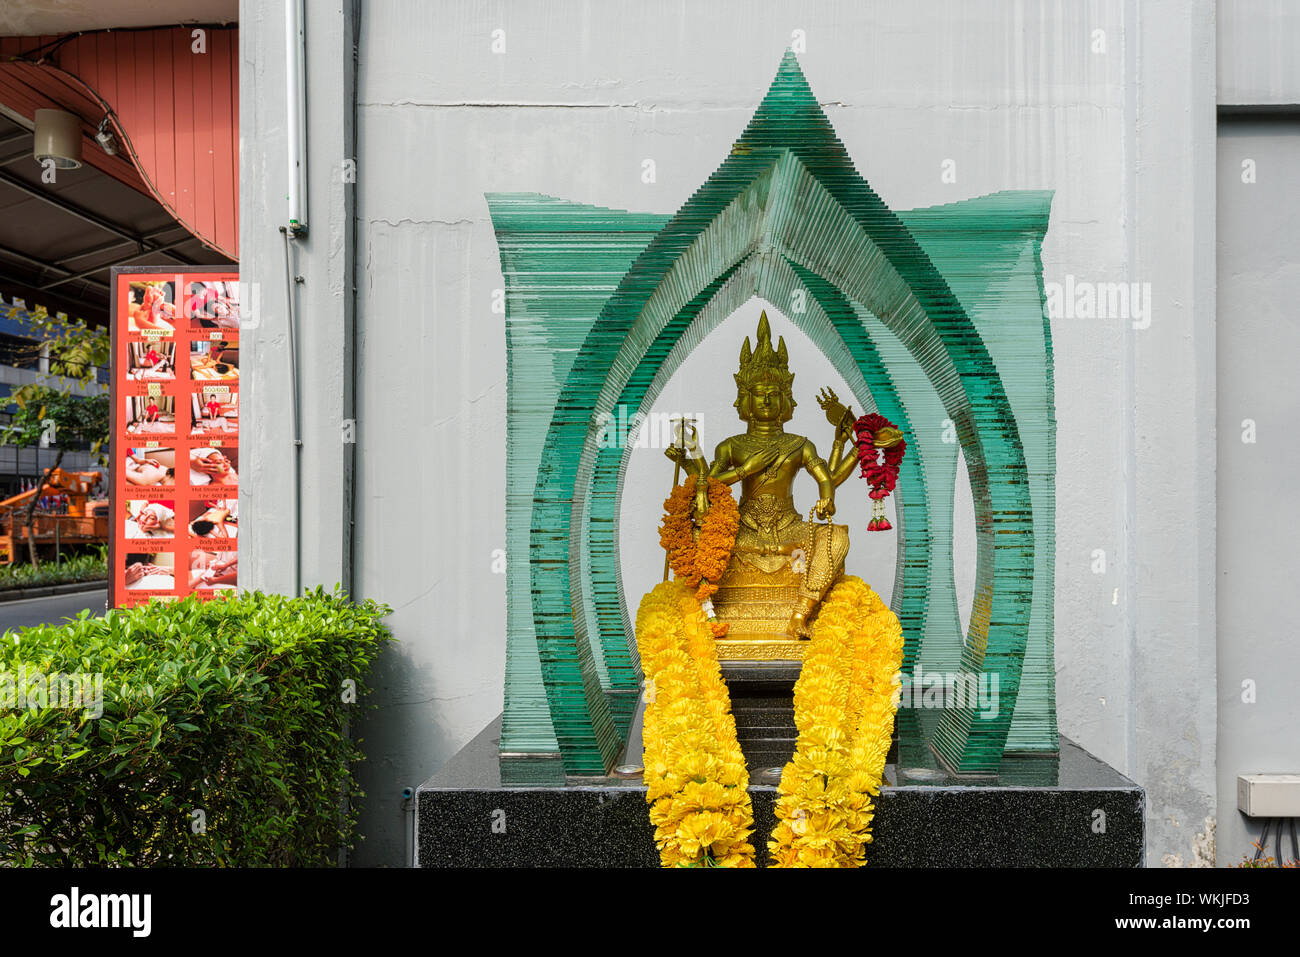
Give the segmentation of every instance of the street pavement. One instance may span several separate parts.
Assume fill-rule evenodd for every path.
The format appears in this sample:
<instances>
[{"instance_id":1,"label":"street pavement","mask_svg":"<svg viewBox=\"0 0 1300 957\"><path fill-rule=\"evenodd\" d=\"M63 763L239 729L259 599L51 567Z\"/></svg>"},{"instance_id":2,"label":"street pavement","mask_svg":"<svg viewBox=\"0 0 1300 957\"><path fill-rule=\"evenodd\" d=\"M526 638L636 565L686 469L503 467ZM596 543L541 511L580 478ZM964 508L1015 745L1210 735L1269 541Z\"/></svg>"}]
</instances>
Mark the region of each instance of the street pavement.
<instances>
[{"instance_id":1,"label":"street pavement","mask_svg":"<svg viewBox=\"0 0 1300 957\"><path fill-rule=\"evenodd\" d=\"M59 623L78 614L85 609L90 609L93 615L101 615L105 612L106 589L4 602L0 602L0 631L44 623Z\"/></svg>"}]
</instances>

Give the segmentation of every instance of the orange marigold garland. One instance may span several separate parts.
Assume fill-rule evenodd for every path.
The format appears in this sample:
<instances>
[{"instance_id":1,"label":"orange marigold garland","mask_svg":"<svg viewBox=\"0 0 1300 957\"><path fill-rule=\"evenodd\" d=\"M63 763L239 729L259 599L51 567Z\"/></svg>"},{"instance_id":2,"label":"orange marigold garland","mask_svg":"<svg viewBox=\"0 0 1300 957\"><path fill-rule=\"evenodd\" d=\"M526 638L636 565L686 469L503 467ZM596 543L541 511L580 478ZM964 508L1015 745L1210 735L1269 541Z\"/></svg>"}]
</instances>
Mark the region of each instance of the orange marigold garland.
<instances>
[{"instance_id":1,"label":"orange marigold garland","mask_svg":"<svg viewBox=\"0 0 1300 957\"><path fill-rule=\"evenodd\" d=\"M687 482L673 488L664 504L666 513L660 528L660 544L667 552L670 566L679 578L687 579L693 570L696 545L694 523L692 519L692 505L694 494L691 483ZM691 587L698 587L698 579Z\"/></svg>"},{"instance_id":2,"label":"orange marigold garland","mask_svg":"<svg viewBox=\"0 0 1300 957\"><path fill-rule=\"evenodd\" d=\"M695 591L696 598L703 604L714 637L723 637L730 625L718 621L712 612L711 597L731 558L739 525L739 509L731 490L725 483L710 477L708 481L708 509L698 527L693 512L695 483L690 480L674 488L665 502L666 513L660 529L660 542L667 552L670 566L678 578Z\"/></svg>"}]
</instances>

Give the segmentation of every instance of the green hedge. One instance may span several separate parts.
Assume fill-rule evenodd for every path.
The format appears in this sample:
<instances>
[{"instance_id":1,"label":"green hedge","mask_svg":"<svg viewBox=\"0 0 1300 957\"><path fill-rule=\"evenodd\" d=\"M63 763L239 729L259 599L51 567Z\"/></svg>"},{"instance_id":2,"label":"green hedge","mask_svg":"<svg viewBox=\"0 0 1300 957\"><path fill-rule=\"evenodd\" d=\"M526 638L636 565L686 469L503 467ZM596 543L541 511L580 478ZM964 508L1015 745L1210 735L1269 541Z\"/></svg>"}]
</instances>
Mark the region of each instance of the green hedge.
<instances>
[{"instance_id":1,"label":"green hedge","mask_svg":"<svg viewBox=\"0 0 1300 957\"><path fill-rule=\"evenodd\" d=\"M106 548L101 547L96 553L79 555L63 556L59 561L47 561L34 568L28 563L25 544L11 565L0 565L0 590L35 587L74 582L107 580Z\"/></svg>"},{"instance_id":2,"label":"green hedge","mask_svg":"<svg viewBox=\"0 0 1300 957\"><path fill-rule=\"evenodd\" d=\"M0 866L329 866L353 842L359 792L351 766L363 756L347 727L363 706L364 677L390 635L380 620L390 609L318 590L301 598L251 593L200 602L192 598L79 618L63 626L37 626L0 638ZM93 677L84 677L82 710L68 709L72 684L59 676L102 676L102 716L96 712Z\"/></svg>"}]
</instances>

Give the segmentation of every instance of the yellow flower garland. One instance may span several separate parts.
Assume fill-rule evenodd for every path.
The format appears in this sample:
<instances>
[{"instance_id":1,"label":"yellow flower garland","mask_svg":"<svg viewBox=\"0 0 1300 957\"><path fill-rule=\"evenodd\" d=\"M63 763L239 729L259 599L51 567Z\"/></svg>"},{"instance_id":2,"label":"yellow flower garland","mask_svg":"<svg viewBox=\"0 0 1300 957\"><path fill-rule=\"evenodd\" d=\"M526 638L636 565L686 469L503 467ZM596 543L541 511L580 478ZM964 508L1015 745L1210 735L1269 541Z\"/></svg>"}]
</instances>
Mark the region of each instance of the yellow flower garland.
<instances>
[{"instance_id":1,"label":"yellow flower garland","mask_svg":"<svg viewBox=\"0 0 1300 957\"><path fill-rule=\"evenodd\" d=\"M662 865L754 867L754 848L748 839L752 831L752 807L748 792L748 775L717 658L713 637L698 598L680 580L658 584L643 600L637 614L636 633L647 689L647 705L643 719L644 777Z\"/></svg>"},{"instance_id":2,"label":"yellow flower garland","mask_svg":"<svg viewBox=\"0 0 1300 957\"><path fill-rule=\"evenodd\" d=\"M768 845L774 866L854 867L863 864L874 812L872 798L878 795L898 701L896 677L902 662L903 640L899 619L861 579L847 575L834 586L822 604L795 689L794 707L799 736L796 753L783 773L776 811L778 821ZM664 866L755 866L747 770L710 629L697 596L680 579L659 584L641 602L635 627L648 692L643 727L645 781L656 843Z\"/></svg>"},{"instance_id":3,"label":"yellow flower garland","mask_svg":"<svg viewBox=\"0 0 1300 957\"><path fill-rule=\"evenodd\" d=\"M795 717L799 735L796 752L782 775L776 811L778 822L768 846L775 867L856 867L864 863L865 845L871 841L870 827L891 739L897 701L896 675L902 663L903 637L899 620L860 578L845 575L823 602L795 689Z\"/></svg>"}]
</instances>

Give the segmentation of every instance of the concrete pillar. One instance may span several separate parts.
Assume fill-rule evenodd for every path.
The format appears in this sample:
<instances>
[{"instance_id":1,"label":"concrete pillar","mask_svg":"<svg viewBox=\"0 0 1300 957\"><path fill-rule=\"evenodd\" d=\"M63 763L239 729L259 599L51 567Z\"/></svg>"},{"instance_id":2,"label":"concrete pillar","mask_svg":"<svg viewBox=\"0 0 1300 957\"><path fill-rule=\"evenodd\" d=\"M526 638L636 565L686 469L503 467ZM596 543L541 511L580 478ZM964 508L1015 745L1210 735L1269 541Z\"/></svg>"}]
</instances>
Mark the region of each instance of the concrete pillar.
<instances>
[{"instance_id":1,"label":"concrete pillar","mask_svg":"<svg viewBox=\"0 0 1300 957\"><path fill-rule=\"evenodd\" d=\"M352 576L351 508L356 424L353 420L355 297L355 29L359 14L354 0L306 3L308 232L290 248L297 321L298 379L301 415L301 545L295 548L293 479L295 448L283 237L278 228L287 222L286 78L284 5L243 1L240 8L241 102L241 278L250 284L254 310L241 334L243 408L240 507L247 538L241 539L241 586L292 594L297 579L303 587L350 585ZM295 570L295 555L301 553L301 570Z\"/></svg>"},{"instance_id":2,"label":"concrete pillar","mask_svg":"<svg viewBox=\"0 0 1300 957\"><path fill-rule=\"evenodd\" d=\"M1129 669L1127 760L1118 766L1147 790L1149 865L1160 865L1160 849L1191 862L1193 839L1215 807L1216 694L1215 609L1215 169L1216 165L1215 4L1210 0L1187 3L1159 0L1126 6L1128 124L1126 169L1132 177L1126 211L1132 281L1151 283L1149 326L1134 322L1127 365L1135 413L1127 424L1131 453L1127 578Z\"/></svg>"}]
</instances>

